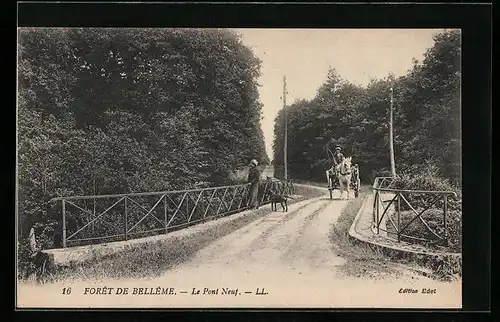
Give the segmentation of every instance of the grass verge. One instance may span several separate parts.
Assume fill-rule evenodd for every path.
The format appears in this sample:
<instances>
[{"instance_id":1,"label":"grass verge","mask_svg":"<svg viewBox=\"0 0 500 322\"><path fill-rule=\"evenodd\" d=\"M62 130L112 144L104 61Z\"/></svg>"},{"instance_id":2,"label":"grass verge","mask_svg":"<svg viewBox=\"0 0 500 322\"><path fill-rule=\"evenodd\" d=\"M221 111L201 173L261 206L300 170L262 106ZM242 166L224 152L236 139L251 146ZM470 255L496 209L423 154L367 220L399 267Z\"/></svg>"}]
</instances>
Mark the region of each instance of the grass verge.
<instances>
[{"instance_id":1,"label":"grass verge","mask_svg":"<svg viewBox=\"0 0 500 322\"><path fill-rule=\"evenodd\" d=\"M378 250L372 249L367 244L354 243L349 237L348 232L365 198L371 191L371 186L367 185L362 185L360 191L359 197L350 201L343 210L338 220L332 227L330 234L330 240L335 253L344 258L346 262L341 268L341 273L346 276L363 277L370 279L374 279L383 278L389 276L397 276L401 273L392 264L391 260Z\"/></svg>"},{"instance_id":2,"label":"grass verge","mask_svg":"<svg viewBox=\"0 0 500 322\"><path fill-rule=\"evenodd\" d=\"M72 280L97 280L131 278L135 279L156 277L168 270L188 260L198 251L216 240L225 236L239 229L253 221L271 213L270 205L264 205L259 209L229 216L227 221L222 222L215 220L189 228L181 235L167 240L160 240L151 243L147 243L104 257L96 258L83 264L73 265L69 267L52 267L49 274L42 279L41 283L48 283ZM310 187L298 186L295 189L296 198L290 201L291 205L305 200L322 196L324 192Z\"/></svg>"}]
</instances>

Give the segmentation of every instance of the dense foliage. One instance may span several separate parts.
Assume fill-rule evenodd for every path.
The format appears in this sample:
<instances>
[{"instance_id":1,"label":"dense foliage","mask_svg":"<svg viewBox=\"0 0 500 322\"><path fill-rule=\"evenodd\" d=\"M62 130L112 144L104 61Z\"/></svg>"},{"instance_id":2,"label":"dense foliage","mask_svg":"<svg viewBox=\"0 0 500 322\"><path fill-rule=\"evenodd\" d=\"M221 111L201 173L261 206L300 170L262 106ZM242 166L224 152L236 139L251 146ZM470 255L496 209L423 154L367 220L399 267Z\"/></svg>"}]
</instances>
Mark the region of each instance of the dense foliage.
<instances>
[{"instance_id":1,"label":"dense foliage","mask_svg":"<svg viewBox=\"0 0 500 322\"><path fill-rule=\"evenodd\" d=\"M446 233L449 249L455 252L460 252L462 245L462 194L461 189L454 185L448 180L442 177L439 170L436 165L431 162L427 162L426 164L402 169L402 173L393 181L391 187L399 189L435 191L453 191L456 195L448 195L446 205L447 209L446 224ZM410 223L403 234L422 239L404 238L403 236L402 240L410 241L432 247L438 245L443 245L442 241L438 240L432 231L441 237L445 237L444 212L444 203L443 196L437 199L439 195L424 193L403 193L405 200L400 203L401 216L400 220L402 228ZM422 218L430 228L428 228L419 220L413 220L416 215L409 205L419 212L423 211ZM394 213L392 218L396 218Z\"/></svg>"},{"instance_id":2,"label":"dense foliage","mask_svg":"<svg viewBox=\"0 0 500 322\"><path fill-rule=\"evenodd\" d=\"M414 65L407 75L397 78L391 75L381 80L374 80L365 87L357 86L345 80L333 69L329 70L326 82L318 89L316 97L309 101L299 101L287 107L288 131L288 152L289 172L290 178L324 180L324 171L331 166L325 146L331 149L337 144L342 146L344 155L353 157L353 163L359 163L361 181L372 182L374 176L387 174L390 166L388 134L389 109L390 105L390 87L394 92L394 138L396 170L400 175L410 168L423 170L431 164L438 170L436 176L446 179L455 186L461 187L460 156L460 43L460 31L446 31L435 36L432 48L428 49L422 62L414 61ZM276 117L274 148L274 164L283 165L283 111Z\"/></svg>"},{"instance_id":3,"label":"dense foliage","mask_svg":"<svg viewBox=\"0 0 500 322\"><path fill-rule=\"evenodd\" d=\"M44 201L58 195L80 195L165 190L230 183L232 172L247 164L253 157L263 164L268 163L260 122L261 112L256 80L260 73L260 62L235 34L227 30L191 29L100 29L23 28L19 30L18 154L19 212L23 229L30 228L33 218L28 216L28 212Z\"/></svg>"},{"instance_id":4,"label":"dense foliage","mask_svg":"<svg viewBox=\"0 0 500 322\"><path fill-rule=\"evenodd\" d=\"M461 248L461 210L462 212L460 151L460 77L460 46L460 31L447 31L434 36L434 46L428 49L422 62L414 61L413 66L405 76L397 78L392 75L380 80L373 80L365 87L357 86L346 81L333 69L329 70L326 82L319 88L315 97L310 101L301 100L287 107L289 177L297 179L325 181L325 170L331 166L330 156L327 152L327 148L333 149L334 145L341 145L345 156L353 156L353 163L359 164L361 181L372 183L375 176L390 176L389 131L389 119L391 87L393 88L394 126L394 143L397 178L392 183L393 188L413 190L454 191L457 196L448 198L447 232L449 248L459 252ZM444 236L443 200L438 200L423 216L425 221L439 236ZM282 110L276 117L274 147L274 164L280 167L283 163L284 114ZM417 219L409 225L405 231L409 236L431 240L436 237ZM434 195L409 193L404 196L419 212L431 205ZM416 216L406 204L401 204L401 223L409 222Z\"/></svg>"}]
</instances>

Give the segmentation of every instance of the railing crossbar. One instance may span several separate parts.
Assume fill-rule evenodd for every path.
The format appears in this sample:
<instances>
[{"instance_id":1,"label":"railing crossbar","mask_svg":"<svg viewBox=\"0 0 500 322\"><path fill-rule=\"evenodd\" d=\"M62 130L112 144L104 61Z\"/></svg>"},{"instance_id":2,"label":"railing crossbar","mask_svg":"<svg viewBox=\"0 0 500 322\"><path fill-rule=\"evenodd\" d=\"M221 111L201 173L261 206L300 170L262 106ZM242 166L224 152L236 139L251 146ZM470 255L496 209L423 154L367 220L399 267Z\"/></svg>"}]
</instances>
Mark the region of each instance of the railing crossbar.
<instances>
[{"instance_id":1,"label":"railing crossbar","mask_svg":"<svg viewBox=\"0 0 500 322\"><path fill-rule=\"evenodd\" d=\"M74 233L65 239L67 240L74 236L81 231L87 227L93 222L100 218L104 215L110 210L123 200L126 198L124 197L122 197L112 205L105 210L105 211L100 214L94 219L90 222L85 225Z\"/></svg>"},{"instance_id":2,"label":"railing crossbar","mask_svg":"<svg viewBox=\"0 0 500 322\"><path fill-rule=\"evenodd\" d=\"M396 233L400 233L400 231L396 226L396 225L393 220L392 218L393 217L389 215L391 214L387 214L387 218L389 218L389 220L396 231Z\"/></svg>"},{"instance_id":3,"label":"railing crossbar","mask_svg":"<svg viewBox=\"0 0 500 322\"><path fill-rule=\"evenodd\" d=\"M145 215L133 226L129 229L127 233L129 233L143 221L144 221L147 216L151 214L154 209L158 206L165 196L163 195ZM159 221L155 216L152 217L155 217L162 225L162 226L164 225L163 222ZM163 228L165 228L164 226Z\"/></svg>"},{"instance_id":4,"label":"railing crossbar","mask_svg":"<svg viewBox=\"0 0 500 322\"><path fill-rule=\"evenodd\" d=\"M223 189L228 188L235 187L235 185L227 185L229 186L211 187L195 189L189 189L168 191L152 192L127 193L119 194L97 195L74 196L66 197L56 197L49 200L49 202L54 201L60 200L89 199L93 199L116 198L128 196L130 197L143 196L165 195L172 194L179 194L189 192L205 191L215 189ZM238 186L244 186L244 184Z\"/></svg>"},{"instance_id":5,"label":"railing crossbar","mask_svg":"<svg viewBox=\"0 0 500 322\"><path fill-rule=\"evenodd\" d=\"M94 213L88 210L83 208L72 202L68 200L66 200L67 203L71 205L92 216L94 215Z\"/></svg>"},{"instance_id":6,"label":"railing crossbar","mask_svg":"<svg viewBox=\"0 0 500 322\"><path fill-rule=\"evenodd\" d=\"M230 210L229 209L225 199L227 197L225 196L224 195L222 201L224 206L226 210L225 210L226 212ZM224 213L223 211L222 213Z\"/></svg>"},{"instance_id":7,"label":"railing crossbar","mask_svg":"<svg viewBox=\"0 0 500 322\"><path fill-rule=\"evenodd\" d=\"M89 215L93 218L95 214L92 212L79 206L76 204L70 201L66 200L67 203L71 205ZM88 222L89 223L94 223L98 221L96 220L99 220L108 227L112 226L111 227L111 228L118 229L118 227L108 222L102 218L98 219L93 219Z\"/></svg>"},{"instance_id":8,"label":"railing crossbar","mask_svg":"<svg viewBox=\"0 0 500 322\"><path fill-rule=\"evenodd\" d=\"M193 198L189 192L187 196L188 198L190 199L185 201L187 201L191 200L194 204L196 204L196 200L194 199ZM199 192L201 193L204 191Z\"/></svg>"},{"instance_id":9,"label":"railing crossbar","mask_svg":"<svg viewBox=\"0 0 500 322\"><path fill-rule=\"evenodd\" d=\"M236 187L234 190L234 191L231 202L229 208L230 210L231 208L232 207L236 196L238 191L239 191L239 187Z\"/></svg>"},{"instance_id":10,"label":"railing crossbar","mask_svg":"<svg viewBox=\"0 0 500 322\"><path fill-rule=\"evenodd\" d=\"M444 194L448 195L452 195L456 196L456 193L451 191L435 191L415 190L405 190L401 189L383 188L375 188L379 191L384 192L390 192L394 193L399 192L407 193L422 194L439 194L443 195Z\"/></svg>"},{"instance_id":11,"label":"railing crossbar","mask_svg":"<svg viewBox=\"0 0 500 322\"><path fill-rule=\"evenodd\" d=\"M184 200L187 194L187 191L183 196L177 208L172 217L169 221L167 225L168 228L169 225L173 220L176 216L180 209L180 207L181 207Z\"/></svg>"},{"instance_id":12,"label":"railing crossbar","mask_svg":"<svg viewBox=\"0 0 500 322\"><path fill-rule=\"evenodd\" d=\"M186 214L180 209L185 198L187 193L185 193L182 198L179 204L178 204L168 195L165 196L172 202L172 203L176 209L174 216L179 212L186 217L189 216Z\"/></svg>"},{"instance_id":13,"label":"railing crossbar","mask_svg":"<svg viewBox=\"0 0 500 322\"><path fill-rule=\"evenodd\" d=\"M243 189L241 196L240 202L238 206L238 209L241 209L241 204L242 206L243 201L247 199L247 186L244 186Z\"/></svg>"},{"instance_id":14,"label":"railing crossbar","mask_svg":"<svg viewBox=\"0 0 500 322\"><path fill-rule=\"evenodd\" d=\"M217 210L215 215L217 216L218 215L221 208L222 206L223 201L224 203L224 199L227 193L228 188L226 188L220 202ZM220 188L219 190L221 190Z\"/></svg>"},{"instance_id":15,"label":"railing crossbar","mask_svg":"<svg viewBox=\"0 0 500 322\"><path fill-rule=\"evenodd\" d=\"M146 212L146 217L149 210L142 206L132 199L128 197L126 197L127 199L140 208ZM151 212L151 216L155 218L157 222L164 226L164 222L159 219L153 214ZM154 209L156 206L152 208ZM130 209L129 210L130 212Z\"/></svg>"},{"instance_id":16,"label":"railing crossbar","mask_svg":"<svg viewBox=\"0 0 500 322\"><path fill-rule=\"evenodd\" d=\"M382 216L379 219L377 226L380 226L381 222L388 210L392 204L396 199L397 197L397 193L389 203L387 206L382 206L384 209ZM384 202L381 199L382 203Z\"/></svg>"},{"instance_id":17,"label":"railing crossbar","mask_svg":"<svg viewBox=\"0 0 500 322\"><path fill-rule=\"evenodd\" d=\"M411 208L414 213L416 213L416 216L411 219L401 230L401 232L403 231L412 223L418 218L426 227L429 231L437 237L441 239L443 238L440 236L431 229L422 217L423 213L429 209L438 201L443 197L439 196L434 199L432 203L419 213L415 210L404 196L402 196L407 205Z\"/></svg>"},{"instance_id":18,"label":"railing crossbar","mask_svg":"<svg viewBox=\"0 0 500 322\"><path fill-rule=\"evenodd\" d=\"M194 206L190 214L187 222L189 223L198 205L198 203L203 193L203 191L200 191L200 192L197 199L194 204Z\"/></svg>"},{"instance_id":19,"label":"railing crossbar","mask_svg":"<svg viewBox=\"0 0 500 322\"><path fill-rule=\"evenodd\" d=\"M67 240L68 242L72 242L72 243L80 241L88 241L92 240L105 239L119 237L123 236L123 234L118 234L114 235L110 235L98 237L92 237L76 239Z\"/></svg>"},{"instance_id":20,"label":"railing crossbar","mask_svg":"<svg viewBox=\"0 0 500 322\"><path fill-rule=\"evenodd\" d=\"M203 216L203 218L205 218L212 204L212 202L216 193L217 189L214 189L212 194L209 200L209 202Z\"/></svg>"}]
</instances>

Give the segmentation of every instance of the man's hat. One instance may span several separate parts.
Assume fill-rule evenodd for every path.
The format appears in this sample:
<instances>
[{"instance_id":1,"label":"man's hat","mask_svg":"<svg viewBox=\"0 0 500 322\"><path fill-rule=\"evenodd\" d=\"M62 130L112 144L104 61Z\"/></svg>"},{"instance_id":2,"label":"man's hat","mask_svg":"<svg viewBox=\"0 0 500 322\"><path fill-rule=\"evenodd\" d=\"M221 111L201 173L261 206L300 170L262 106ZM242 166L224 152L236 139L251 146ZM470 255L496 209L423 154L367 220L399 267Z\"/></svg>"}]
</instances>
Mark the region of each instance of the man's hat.
<instances>
[{"instance_id":1,"label":"man's hat","mask_svg":"<svg viewBox=\"0 0 500 322\"><path fill-rule=\"evenodd\" d=\"M335 150L341 150L340 146L336 146Z\"/></svg>"},{"instance_id":2,"label":"man's hat","mask_svg":"<svg viewBox=\"0 0 500 322\"><path fill-rule=\"evenodd\" d=\"M258 165L258 164L257 160L253 159L250 161L250 164L252 164L256 166Z\"/></svg>"}]
</instances>

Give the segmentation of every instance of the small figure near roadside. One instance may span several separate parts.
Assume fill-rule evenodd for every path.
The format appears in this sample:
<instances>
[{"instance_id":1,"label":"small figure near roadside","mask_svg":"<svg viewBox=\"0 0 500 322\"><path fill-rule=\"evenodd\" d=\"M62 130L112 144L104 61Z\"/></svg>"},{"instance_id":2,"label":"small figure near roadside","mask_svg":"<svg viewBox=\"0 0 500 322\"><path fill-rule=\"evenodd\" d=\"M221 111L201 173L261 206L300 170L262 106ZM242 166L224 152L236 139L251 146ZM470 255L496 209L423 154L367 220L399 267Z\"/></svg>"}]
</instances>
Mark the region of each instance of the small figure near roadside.
<instances>
[{"instance_id":1,"label":"small figure near roadside","mask_svg":"<svg viewBox=\"0 0 500 322\"><path fill-rule=\"evenodd\" d=\"M254 159L252 159L250 163L250 168L248 176L248 182L250 185L250 196L248 206L251 209L258 209L259 205L258 204L258 191L260 179L260 173L258 167L257 168L258 162Z\"/></svg>"}]
</instances>

